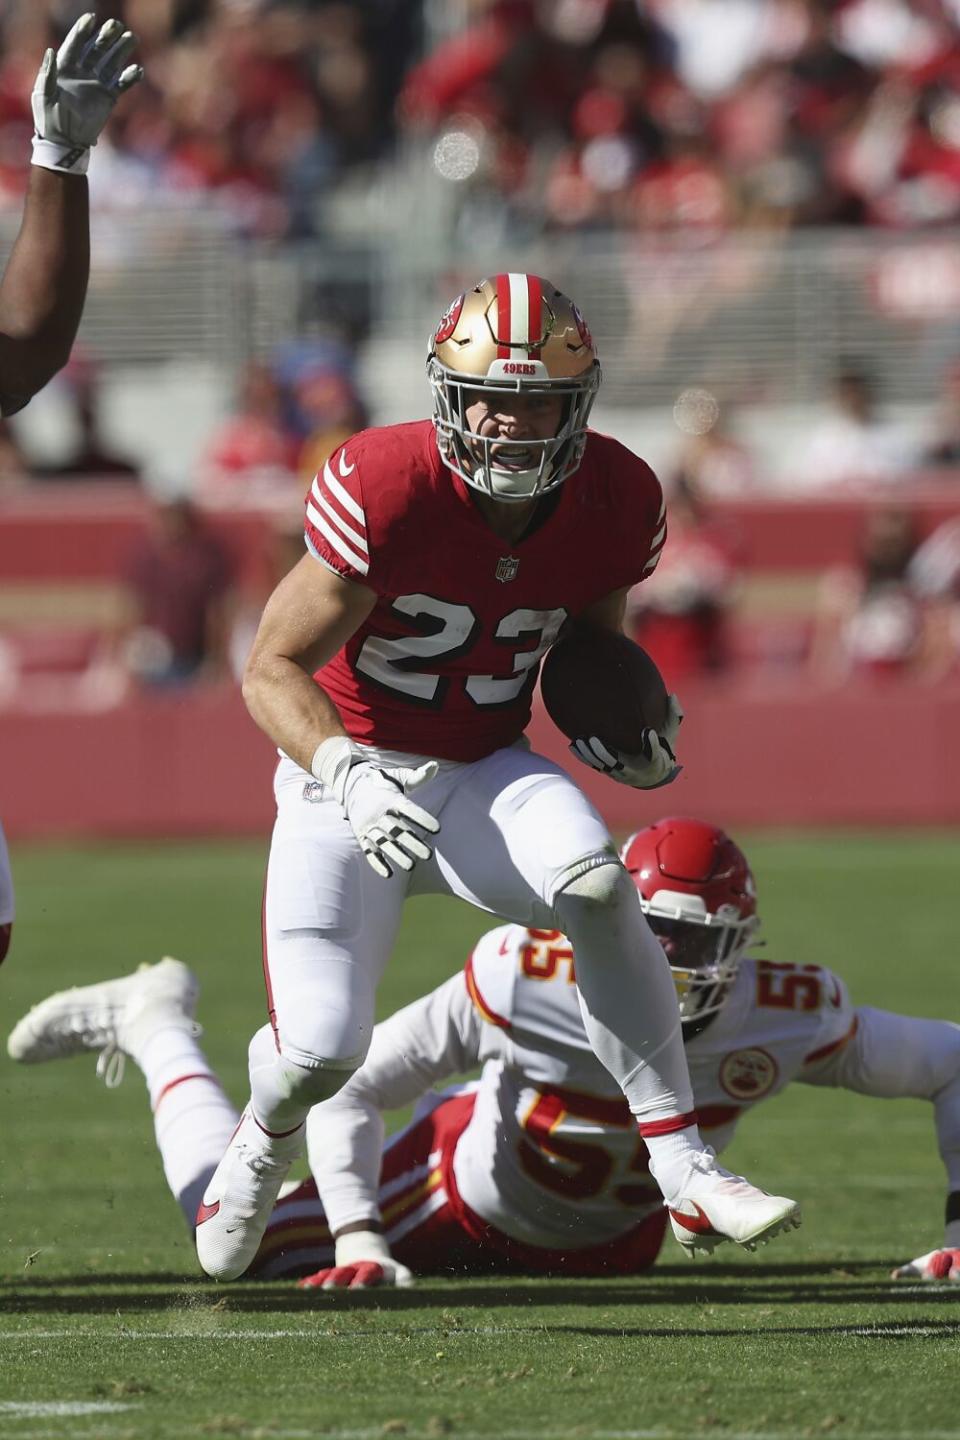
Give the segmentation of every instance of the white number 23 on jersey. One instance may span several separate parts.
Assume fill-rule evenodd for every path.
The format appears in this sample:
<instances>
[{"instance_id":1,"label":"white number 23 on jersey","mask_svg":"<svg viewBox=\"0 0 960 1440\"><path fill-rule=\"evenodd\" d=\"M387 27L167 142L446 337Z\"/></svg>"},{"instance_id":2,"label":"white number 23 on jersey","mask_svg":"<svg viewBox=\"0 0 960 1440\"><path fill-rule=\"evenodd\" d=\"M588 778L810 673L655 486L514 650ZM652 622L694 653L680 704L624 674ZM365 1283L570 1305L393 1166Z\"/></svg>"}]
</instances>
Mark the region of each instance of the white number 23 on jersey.
<instances>
[{"instance_id":1,"label":"white number 23 on jersey","mask_svg":"<svg viewBox=\"0 0 960 1440\"><path fill-rule=\"evenodd\" d=\"M450 678L430 670L431 662L445 663L467 652L479 638L480 624L470 607L420 593L396 598L391 609L419 626L421 634L391 638L371 636L365 640L355 663L358 671L377 683L407 696L411 701L433 708L441 706ZM516 649L512 655L512 674L502 678L491 675L469 675L464 681L466 692L477 706L496 706L510 703L518 696L543 654L555 640L568 613L563 608L550 610L516 609L498 622L494 638L503 645L533 639L533 647Z\"/></svg>"}]
</instances>

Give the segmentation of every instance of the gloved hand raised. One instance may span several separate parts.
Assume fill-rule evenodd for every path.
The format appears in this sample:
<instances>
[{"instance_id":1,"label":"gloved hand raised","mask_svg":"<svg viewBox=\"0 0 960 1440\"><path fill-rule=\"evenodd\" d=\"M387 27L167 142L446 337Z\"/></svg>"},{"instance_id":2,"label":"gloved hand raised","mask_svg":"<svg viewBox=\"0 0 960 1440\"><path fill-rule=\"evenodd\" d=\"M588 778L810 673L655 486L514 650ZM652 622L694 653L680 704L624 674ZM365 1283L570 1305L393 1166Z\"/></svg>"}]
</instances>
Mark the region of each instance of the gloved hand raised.
<instances>
[{"instance_id":1,"label":"gloved hand raised","mask_svg":"<svg viewBox=\"0 0 960 1440\"><path fill-rule=\"evenodd\" d=\"M139 65L127 63L136 43L135 36L113 18L98 27L95 15L87 12L76 22L56 53L49 48L40 67L31 97L35 131L32 162L45 168L76 174L87 173L90 147L96 144L108 117L119 96L140 80L144 72Z\"/></svg>"}]
</instances>

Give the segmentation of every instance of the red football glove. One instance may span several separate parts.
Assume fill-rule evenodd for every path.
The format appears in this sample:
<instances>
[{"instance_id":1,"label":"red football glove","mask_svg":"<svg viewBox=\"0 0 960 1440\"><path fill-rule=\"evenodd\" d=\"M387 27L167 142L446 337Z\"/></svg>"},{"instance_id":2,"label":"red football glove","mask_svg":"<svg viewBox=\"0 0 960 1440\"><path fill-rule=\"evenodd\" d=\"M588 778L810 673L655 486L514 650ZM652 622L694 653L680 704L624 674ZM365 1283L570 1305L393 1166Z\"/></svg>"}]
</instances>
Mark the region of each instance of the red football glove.
<instances>
[{"instance_id":1,"label":"red football glove","mask_svg":"<svg viewBox=\"0 0 960 1440\"><path fill-rule=\"evenodd\" d=\"M361 1289L377 1287L388 1283L383 1266L373 1261L365 1261L351 1265L335 1266L320 1270L297 1281L298 1288L309 1289L313 1288L332 1289Z\"/></svg>"},{"instance_id":2,"label":"red football glove","mask_svg":"<svg viewBox=\"0 0 960 1440\"><path fill-rule=\"evenodd\" d=\"M388 1245L381 1234L369 1231L352 1231L338 1236L336 1240L334 1265L320 1270L298 1282L299 1288L348 1289L362 1289L383 1286L407 1287L415 1282L410 1270L392 1257Z\"/></svg>"},{"instance_id":3,"label":"red football glove","mask_svg":"<svg viewBox=\"0 0 960 1440\"><path fill-rule=\"evenodd\" d=\"M944 1248L930 1252L891 1271L891 1277L895 1279L917 1279L925 1281L948 1281L960 1283L960 1248Z\"/></svg>"}]
</instances>

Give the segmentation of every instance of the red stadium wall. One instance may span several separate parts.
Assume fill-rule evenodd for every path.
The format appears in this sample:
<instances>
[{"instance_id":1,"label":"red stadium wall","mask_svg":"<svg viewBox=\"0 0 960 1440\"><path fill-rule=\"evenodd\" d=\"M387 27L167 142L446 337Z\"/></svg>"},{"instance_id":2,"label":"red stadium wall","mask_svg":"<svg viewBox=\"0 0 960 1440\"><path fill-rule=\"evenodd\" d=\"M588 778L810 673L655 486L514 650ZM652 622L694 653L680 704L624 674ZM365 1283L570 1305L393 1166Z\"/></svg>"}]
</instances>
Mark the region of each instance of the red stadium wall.
<instances>
[{"instance_id":1,"label":"red stadium wall","mask_svg":"<svg viewBox=\"0 0 960 1440\"><path fill-rule=\"evenodd\" d=\"M668 791L643 794L594 776L571 759L570 769L616 830L632 829L667 811L693 812L729 825L960 824L960 775L955 738L960 734L960 689L927 694L883 684L819 694L769 686L755 689L714 687L685 691L687 711L680 748L685 771ZM276 754L247 716L238 693L233 689L141 699L104 714L0 714L0 814L12 839L74 835L127 836L267 834L272 820L271 778ZM565 743L539 708L529 733L534 746L563 763L567 758Z\"/></svg>"},{"instance_id":2,"label":"red stadium wall","mask_svg":"<svg viewBox=\"0 0 960 1440\"><path fill-rule=\"evenodd\" d=\"M596 777L571 760L572 771L616 829L631 828L666 810L696 812L731 825L960 824L960 769L955 758L960 727L960 688L921 688L878 681L826 692L811 689L808 677L784 674L783 680L745 678L681 690L687 713L679 749L686 769L669 791L645 795ZM237 691L198 689L176 695L146 696L99 713L0 708L0 813L11 836L266 834L272 819L270 781L276 754L248 718ZM135 486L49 485L0 497L0 592L27 599L47 586L93 587L117 581L135 537L148 521L149 505ZM854 554L869 500L848 495L834 500L801 503L775 499L728 502L715 508L741 536L743 565L754 572L813 574ZM262 594L263 558L269 527L261 513L210 516L234 554L242 583ZM958 510L957 484L912 478L908 497L924 533ZM564 743L539 711L531 729L532 743L563 763L568 758Z\"/></svg>"}]
</instances>

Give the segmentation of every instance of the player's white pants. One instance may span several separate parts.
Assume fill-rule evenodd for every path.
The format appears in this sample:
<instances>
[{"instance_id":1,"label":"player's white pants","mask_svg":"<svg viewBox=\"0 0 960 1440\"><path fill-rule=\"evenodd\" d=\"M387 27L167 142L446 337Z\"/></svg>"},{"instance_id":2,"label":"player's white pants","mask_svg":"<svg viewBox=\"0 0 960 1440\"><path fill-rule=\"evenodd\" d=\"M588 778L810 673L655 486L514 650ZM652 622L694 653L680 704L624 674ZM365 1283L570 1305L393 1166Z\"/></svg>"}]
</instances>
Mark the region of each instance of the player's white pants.
<instances>
[{"instance_id":1,"label":"player's white pants","mask_svg":"<svg viewBox=\"0 0 960 1440\"><path fill-rule=\"evenodd\" d=\"M441 763L437 776L416 790L416 801L441 820L432 859L384 881L367 863L337 801L292 761L281 760L274 783L278 808L267 876L264 922L264 956L273 1034L265 1027L251 1044L251 1077L255 1114L268 1130L287 1130L300 1122L309 1105L334 1093L366 1054L373 1026L376 988L394 944L403 905L412 895L445 894L459 897L491 913L528 926L553 928L556 924L555 896L592 870L619 867L606 824L565 772L521 743L469 764ZM665 1020L658 1000L642 1040L654 1039L658 1050L671 1027L680 1030L665 960L656 945L654 962L663 969L673 1012ZM636 970L628 957L582 955L585 966L603 961L614 1000L618 986L636 989ZM690 1108L686 1070L678 1037L679 1072L673 1076L666 1109ZM382 756L385 764L420 764L421 757ZM630 928L646 928L637 906Z\"/></svg>"},{"instance_id":2,"label":"player's white pants","mask_svg":"<svg viewBox=\"0 0 960 1440\"><path fill-rule=\"evenodd\" d=\"M282 1053L307 1066L317 1057L349 1064L365 1055L372 1029L376 988L391 951L404 904L411 894L449 894L524 925L552 926L555 885L580 860L589 865L614 853L604 822L563 770L518 744L471 764L443 764L436 778L417 790L417 801L441 819L432 860L418 864L412 873L382 879L368 865L337 801L290 760L280 762L275 783L278 810L268 866L264 913L265 961L271 1006Z\"/></svg>"}]
</instances>

